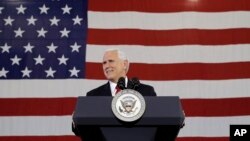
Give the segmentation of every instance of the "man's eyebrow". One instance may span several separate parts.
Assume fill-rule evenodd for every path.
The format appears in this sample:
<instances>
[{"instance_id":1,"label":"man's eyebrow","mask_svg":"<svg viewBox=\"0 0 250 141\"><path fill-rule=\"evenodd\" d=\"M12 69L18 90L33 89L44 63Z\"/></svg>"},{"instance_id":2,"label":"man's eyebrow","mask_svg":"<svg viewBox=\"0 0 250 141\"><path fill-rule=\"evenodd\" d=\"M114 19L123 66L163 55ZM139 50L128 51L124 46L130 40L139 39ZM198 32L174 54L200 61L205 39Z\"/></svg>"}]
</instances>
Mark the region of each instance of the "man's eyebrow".
<instances>
[{"instance_id":1,"label":"man's eyebrow","mask_svg":"<svg viewBox=\"0 0 250 141\"><path fill-rule=\"evenodd\" d=\"M114 62L114 60L112 59L108 59L110 60L106 60L101 63L106 64L108 62Z\"/></svg>"}]
</instances>

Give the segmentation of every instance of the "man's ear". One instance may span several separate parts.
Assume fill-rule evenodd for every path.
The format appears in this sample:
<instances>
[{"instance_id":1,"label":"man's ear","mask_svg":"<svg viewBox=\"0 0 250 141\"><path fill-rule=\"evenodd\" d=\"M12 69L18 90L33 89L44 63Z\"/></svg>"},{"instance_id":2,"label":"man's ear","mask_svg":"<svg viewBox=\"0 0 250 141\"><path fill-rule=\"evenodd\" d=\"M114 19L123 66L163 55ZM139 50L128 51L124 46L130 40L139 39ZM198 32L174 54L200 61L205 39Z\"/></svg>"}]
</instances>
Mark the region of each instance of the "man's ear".
<instances>
[{"instance_id":1,"label":"man's ear","mask_svg":"<svg viewBox=\"0 0 250 141\"><path fill-rule=\"evenodd\" d=\"M128 60L124 60L124 67L125 73L127 73L129 69L129 61Z\"/></svg>"},{"instance_id":2,"label":"man's ear","mask_svg":"<svg viewBox=\"0 0 250 141\"><path fill-rule=\"evenodd\" d=\"M124 60L124 68L125 70L128 69L128 60Z\"/></svg>"}]
</instances>

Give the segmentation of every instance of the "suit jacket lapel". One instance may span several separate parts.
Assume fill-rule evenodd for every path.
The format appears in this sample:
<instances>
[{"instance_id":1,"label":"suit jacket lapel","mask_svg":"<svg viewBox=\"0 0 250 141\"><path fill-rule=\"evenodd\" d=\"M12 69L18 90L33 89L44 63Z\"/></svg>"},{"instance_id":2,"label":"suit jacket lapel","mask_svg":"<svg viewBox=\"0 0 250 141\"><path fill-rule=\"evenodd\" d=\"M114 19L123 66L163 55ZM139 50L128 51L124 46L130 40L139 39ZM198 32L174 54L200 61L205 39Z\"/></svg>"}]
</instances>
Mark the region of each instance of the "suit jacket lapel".
<instances>
[{"instance_id":1,"label":"suit jacket lapel","mask_svg":"<svg viewBox=\"0 0 250 141\"><path fill-rule=\"evenodd\" d=\"M112 95L109 82L107 82L104 87L103 94L103 96L112 96Z\"/></svg>"}]
</instances>

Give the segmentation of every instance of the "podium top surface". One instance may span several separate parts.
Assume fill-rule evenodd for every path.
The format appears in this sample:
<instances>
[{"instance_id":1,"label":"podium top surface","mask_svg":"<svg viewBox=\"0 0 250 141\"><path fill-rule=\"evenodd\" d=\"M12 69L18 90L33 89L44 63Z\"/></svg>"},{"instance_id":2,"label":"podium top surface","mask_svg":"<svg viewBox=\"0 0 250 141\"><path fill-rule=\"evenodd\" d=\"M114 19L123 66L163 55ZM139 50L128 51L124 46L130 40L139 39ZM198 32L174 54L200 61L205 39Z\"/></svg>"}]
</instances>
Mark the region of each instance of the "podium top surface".
<instances>
[{"instance_id":1,"label":"podium top surface","mask_svg":"<svg viewBox=\"0 0 250 141\"><path fill-rule=\"evenodd\" d=\"M181 105L180 100L178 96L155 97L144 97L146 104L146 109L144 115L138 121L133 124L136 126L144 126L177 125L181 126L184 120L184 116ZM89 97L81 96L83 97L78 97L74 115L73 119L76 125L87 125L110 126L121 126L123 123L115 117L112 111L111 107L112 97L100 96L93 96Z\"/></svg>"}]
</instances>

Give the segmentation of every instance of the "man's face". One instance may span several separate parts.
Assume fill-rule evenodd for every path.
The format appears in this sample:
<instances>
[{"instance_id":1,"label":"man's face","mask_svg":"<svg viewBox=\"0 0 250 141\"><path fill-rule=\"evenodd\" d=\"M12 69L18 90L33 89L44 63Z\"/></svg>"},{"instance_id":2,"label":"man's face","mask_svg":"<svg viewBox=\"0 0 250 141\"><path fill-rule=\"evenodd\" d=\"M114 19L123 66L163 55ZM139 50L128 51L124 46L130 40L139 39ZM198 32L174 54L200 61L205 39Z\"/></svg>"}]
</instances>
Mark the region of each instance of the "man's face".
<instances>
[{"instance_id":1,"label":"man's face","mask_svg":"<svg viewBox=\"0 0 250 141\"><path fill-rule=\"evenodd\" d=\"M118 53L117 51L109 51L105 53L103 57L103 70L105 75L107 79L113 82L117 83L117 82L120 77L125 77L126 75L126 70L127 64L128 62L123 60L119 58Z\"/></svg>"}]
</instances>

